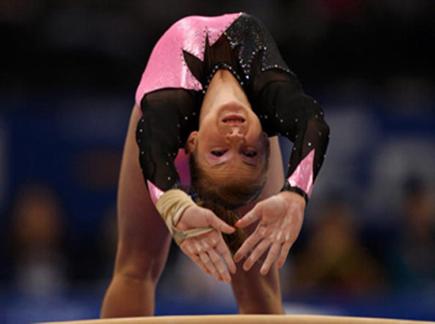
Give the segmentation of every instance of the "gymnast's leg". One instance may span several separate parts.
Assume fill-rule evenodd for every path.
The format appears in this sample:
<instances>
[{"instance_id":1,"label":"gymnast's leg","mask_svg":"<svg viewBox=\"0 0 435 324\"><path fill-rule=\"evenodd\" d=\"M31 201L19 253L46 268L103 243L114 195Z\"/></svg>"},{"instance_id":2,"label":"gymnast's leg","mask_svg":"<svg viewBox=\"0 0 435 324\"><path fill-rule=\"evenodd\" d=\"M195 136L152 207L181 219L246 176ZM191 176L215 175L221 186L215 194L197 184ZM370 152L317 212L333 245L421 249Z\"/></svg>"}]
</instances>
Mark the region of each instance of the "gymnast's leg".
<instances>
[{"instance_id":1,"label":"gymnast's leg","mask_svg":"<svg viewBox=\"0 0 435 324\"><path fill-rule=\"evenodd\" d=\"M116 261L113 277L104 299L101 312L101 317L119 317L151 315L154 313L155 289L159 278L167 259L170 243L170 237L166 227L150 199L145 185L138 158L138 150L135 140L135 132L137 123L141 116L137 106L132 113L124 149L119 182L118 197L118 243Z\"/></svg>"},{"instance_id":2,"label":"gymnast's leg","mask_svg":"<svg viewBox=\"0 0 435 324\"><path fill-rule=\"evenodd\" d=\"M239 312L242 314L282 314L284 313L281 294L279 273L276 265L272 266L268 274L264 276L260 274L261 263L259 264L255 264L248 272L242 269L243 260L237 264L237 273L232 276L232 288L239 306Z\"/></svg>"},{"instance_id":3,"label":"gymnast's leg","mask_svg":"<svg viewBox=\"0 0 435 324\"><path fill-rule=\"evenodd\" d=\"M260 274L260 269L264 259L261 258L249 271L242 270L243 260L237 264L237 270L236 274L232 276L232 288L239 306L239 310L241 314L284 314L281 294L279 272L276 266L272 266L268 274L264 276ZM270 156L267 182L259 199L260 200L267 198L279 192L284 181L284 174L281 155L277 137L270 138ZM255 229L257 224L251 227L251 230ZM248 212L245 209L242 214Z\"/></svg>"}]
</instances>

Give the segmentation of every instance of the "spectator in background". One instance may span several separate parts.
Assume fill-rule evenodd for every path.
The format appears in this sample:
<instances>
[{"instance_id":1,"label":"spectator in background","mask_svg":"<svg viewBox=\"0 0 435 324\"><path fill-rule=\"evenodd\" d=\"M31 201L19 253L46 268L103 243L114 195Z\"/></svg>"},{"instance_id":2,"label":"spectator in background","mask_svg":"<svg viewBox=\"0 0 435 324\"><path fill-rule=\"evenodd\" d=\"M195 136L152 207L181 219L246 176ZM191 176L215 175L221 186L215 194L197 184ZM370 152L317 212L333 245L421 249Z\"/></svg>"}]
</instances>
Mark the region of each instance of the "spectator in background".
<instances>
[{"instance_id":1,"label":"spectator in background","mask_svg":"<svg viewBox=\"0 0 435 324\"><path fill-rule=\"evenodd\" d=\"M433 200L434 191L432 192L429 185L419 178L414 177L410 177L404 182L403 191L403 195L401 204L402 208L402 212L396 238L388 250L389 268L395 289L420 289L425 288L429 289L435 287L435 206Z\"/></svg>"},{"instance_id":2,"label":"spectator in background","mask_svg":"<svg viewBox=\"0 0 435 324\"><path fill-rule=\"evenodd\" d=\"M295 258L293 267L294 275L290 276L292 283L291 291L306 295L315 294L324 294L347 297L362 296L380 292L383 288L383 271L375 259L360 241L353 210L344 200L330 200L322 209L321 214L308 235L308 239L306 245Z\"/></svg>"},{"instance_id":3,"label":"spectator in background","mask_svg":"<svg viewBox=\"0 0 435 324\"><path fill-rule=\"evenodd\" d=\"M14 283L22 294L26 295L39 296L43 295L47 296L61 293L65 287L66 281L65 262L62 249L64 233L63 214L60 202L53 190L45 185L37 184L25 185L20 191L14 205L11 223L11 233L14 273Z\"/></svg>"}]
</instances>

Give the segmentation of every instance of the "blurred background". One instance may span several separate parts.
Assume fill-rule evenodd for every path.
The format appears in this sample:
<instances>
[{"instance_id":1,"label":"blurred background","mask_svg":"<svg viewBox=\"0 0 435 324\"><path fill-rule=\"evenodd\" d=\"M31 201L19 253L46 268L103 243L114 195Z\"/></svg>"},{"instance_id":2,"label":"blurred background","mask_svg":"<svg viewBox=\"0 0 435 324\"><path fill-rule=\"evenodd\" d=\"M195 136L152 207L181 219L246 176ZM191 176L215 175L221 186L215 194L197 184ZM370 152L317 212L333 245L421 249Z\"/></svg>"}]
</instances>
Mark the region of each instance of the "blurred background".
<instances>
[{"instance_id":1,"label":"blurred background","mask_svg":"<svg viewBox=\"0 0 435 324\"><path fill-rule=\"evenodd\" d=\"M271 31L291 69L299 76L307 92L321 102L332 131L328 155L307 211L303 230L282 271L282 287L288 313L337 314L435 320L435 2L430 0L361 0L137 1L90 1L2 0L0 4L0 225L0 323L27 323L32 321L77 319L97 317L102 298L112 272L116 242L116 188L123 143L136 88L154 43L173 22L187 14L216 15L228 12L245 11L261 19ZM237 309L229 287L208 279L174 247L158 288L157 314L235 313Z\"/></svg>"}]
</instances>

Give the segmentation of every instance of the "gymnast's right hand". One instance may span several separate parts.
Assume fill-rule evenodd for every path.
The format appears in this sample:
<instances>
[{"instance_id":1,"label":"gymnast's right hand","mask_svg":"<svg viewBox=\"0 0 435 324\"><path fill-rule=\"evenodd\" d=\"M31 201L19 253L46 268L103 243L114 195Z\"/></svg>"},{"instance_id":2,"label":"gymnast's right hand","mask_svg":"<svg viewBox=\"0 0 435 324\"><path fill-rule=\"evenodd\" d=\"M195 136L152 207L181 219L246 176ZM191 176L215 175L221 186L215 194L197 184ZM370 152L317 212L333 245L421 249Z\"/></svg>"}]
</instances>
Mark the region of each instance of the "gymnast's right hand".
<instances>
[{"instance_id":1,"label":"gymnast's right hand","mask_svg":"<svg viewBox=\"0 0 435 324\"><path fill-rule=\"evenodd\" d=\"M236 271L236 266L232 258L230 251L223 238L221 233L232 234L236 229L227 224L215 215L211 210L194 205L187 208L183 213L180 219L175 227L181 231L204 227L212 227L214 230L201 235L185 239L180 245L181 250L199 266L202 270L220 280L229 283L231 280L230 271L233 275Z\"/></svg>"}]
</instances>

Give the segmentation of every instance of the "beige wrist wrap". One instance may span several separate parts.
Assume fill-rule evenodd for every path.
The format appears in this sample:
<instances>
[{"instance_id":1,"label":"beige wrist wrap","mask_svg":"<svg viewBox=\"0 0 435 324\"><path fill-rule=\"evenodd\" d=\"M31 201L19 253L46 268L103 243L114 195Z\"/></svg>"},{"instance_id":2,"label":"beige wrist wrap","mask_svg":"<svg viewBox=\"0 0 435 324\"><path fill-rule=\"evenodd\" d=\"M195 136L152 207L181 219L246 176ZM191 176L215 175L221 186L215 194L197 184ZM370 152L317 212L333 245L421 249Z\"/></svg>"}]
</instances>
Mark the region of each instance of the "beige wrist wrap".
<instances>
[{"instance_id":1,"label":"beige wrist wrap","mask_svg":"<svg viewBox=\"0 0 435 324\"><path fill-rule=\"evenodd\" d=\"M175 227L178 223L184 211L189 207L195 205L191 197L181 190L177 189L171 189L163 194L156 203L156 207L166 224L173 238L178 245L182 243L187 238L194 237L212 231L214 228L206 227L196 228L184 231L180 231Z\"/></svg>"}]
</instances>

